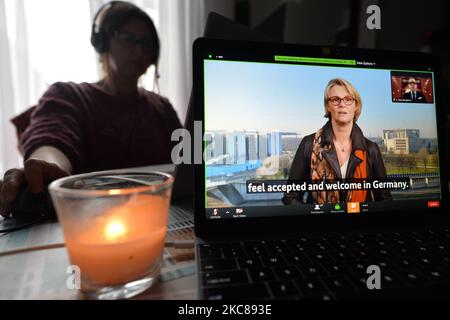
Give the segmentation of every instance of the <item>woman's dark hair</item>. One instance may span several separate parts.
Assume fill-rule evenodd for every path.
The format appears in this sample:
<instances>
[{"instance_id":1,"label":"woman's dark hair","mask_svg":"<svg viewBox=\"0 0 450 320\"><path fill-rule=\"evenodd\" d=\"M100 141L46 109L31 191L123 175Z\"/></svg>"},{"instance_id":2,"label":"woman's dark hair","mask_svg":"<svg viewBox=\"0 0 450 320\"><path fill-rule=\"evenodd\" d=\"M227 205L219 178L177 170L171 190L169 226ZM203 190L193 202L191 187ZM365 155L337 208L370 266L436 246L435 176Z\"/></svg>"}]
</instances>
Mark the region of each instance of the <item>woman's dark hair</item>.
<instances>
[{"instance_id":1,"label":"woman's dark hair","mask_svg":"<svg viewBox=\"0 0 450 320\"><path fill-rule=\"evenodd\" d=\"M97 12L94 18L94 22L92 26L91 39L91 43L98 53L104 53L108 51L109 38L114 35L115 32L120 30L123 26L131 20L136 19L142 21L149 27L153 44L153 49L151 53L151 64L157 64L159 58L160 46L159 38L155 27L151 18L142 10L133 4L122 1L112 1L102 6Z\"/></svg>"}]
</instances>

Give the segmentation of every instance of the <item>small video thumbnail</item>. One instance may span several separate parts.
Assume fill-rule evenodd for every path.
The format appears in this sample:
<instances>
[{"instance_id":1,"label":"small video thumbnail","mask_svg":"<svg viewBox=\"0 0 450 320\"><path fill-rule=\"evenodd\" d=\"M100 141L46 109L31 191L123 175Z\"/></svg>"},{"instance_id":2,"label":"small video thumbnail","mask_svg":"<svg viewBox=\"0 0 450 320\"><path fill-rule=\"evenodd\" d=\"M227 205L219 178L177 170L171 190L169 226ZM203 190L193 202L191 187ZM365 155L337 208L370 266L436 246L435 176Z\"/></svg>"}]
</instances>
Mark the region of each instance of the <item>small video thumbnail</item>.
<instances>
[{"instance_id":1,"label":"small video thumbnail","mask_svg":"<svg viewBox=\"0 0 450 320\"><path fill-rule=\"evenodd\" d=\"M429 104L434 102L432 77L431 73L400 72L392 71L391 76L392 102L403 103L427 103Z\"/></svg>"}]
</instances>

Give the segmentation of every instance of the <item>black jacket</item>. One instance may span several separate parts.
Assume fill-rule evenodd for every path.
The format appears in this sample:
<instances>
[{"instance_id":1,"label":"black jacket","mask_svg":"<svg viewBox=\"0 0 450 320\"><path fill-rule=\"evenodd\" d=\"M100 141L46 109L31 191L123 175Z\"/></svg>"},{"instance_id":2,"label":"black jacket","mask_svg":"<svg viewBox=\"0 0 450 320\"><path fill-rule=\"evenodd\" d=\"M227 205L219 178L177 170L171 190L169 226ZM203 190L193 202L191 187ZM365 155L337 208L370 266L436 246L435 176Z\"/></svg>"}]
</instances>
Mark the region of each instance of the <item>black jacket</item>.
<instances>
[{"instance_id":1,"label":"black jacket","mask_svg":"<svg viewBox=\"0 0 450 320\"><path fill-rule=\"evenodd\" d=\"M351 135L352 143L352 149L347 168L346 177L353 177L356 166L363 161L354 154L354 150L361 150L366 151L367 175L368 178L382 178L386 177L386 172L381 153L377 144L365 138L359 126L354 124ZM289 180L298 180L311 182L311 155L315 133L303 138L294 157L289 174ZM331 150L322 152L324 157L330 165L334 172L337 178L342 178L337 155L333 143L333 134L331 121L328 121L323 128L322 144L331 144ZM311 203L314 202L310 192L297 192L295 193L285 194L282 200L284 204ZM391 195L389 190L374 190L368 191L366 201L375 201L392 200ZM346 199L346 192L340 192L340 199Z\"/></svg>"},{"instance_id":2,"label":"black jacket","mask_svg":"<svg viewBox=\"0 0 450 320\"><path fill-rule=\"evenodd\" d=\"M427 103L426 97L421 93L423 92L416 91L416 95L414 100L411 91L403 94L402 99L407 99L412 101L410 102L423 103Z\"/></svg>"}]
</instances>

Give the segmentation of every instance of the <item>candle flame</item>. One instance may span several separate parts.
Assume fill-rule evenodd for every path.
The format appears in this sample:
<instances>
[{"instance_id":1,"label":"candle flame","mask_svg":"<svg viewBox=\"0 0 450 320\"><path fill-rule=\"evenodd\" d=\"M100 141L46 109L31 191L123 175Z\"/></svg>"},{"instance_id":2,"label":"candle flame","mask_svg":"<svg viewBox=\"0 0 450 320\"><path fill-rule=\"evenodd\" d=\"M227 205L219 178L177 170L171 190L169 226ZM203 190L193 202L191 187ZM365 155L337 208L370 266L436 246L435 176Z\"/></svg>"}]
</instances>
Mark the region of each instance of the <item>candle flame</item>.
<instances>
[{"instance_id":1,"label":"candle flame","mask_svg":"<svg viewBox=\"0 0 450 320\"><path fill-rule=\"evenodd\" d=\"M109 195L117 195L121 193L121 190L117 189L112 189L108 191Z\"/></svg>"},{"instance_id":2,"label":"candle flame","mask_svg":"<svg viewBox=\"0 0 450 320\"><path fill-rule=\"evenodd\" d=\"M126 229L124 224L120 221L111 221L107 226L105 232L106 230L106 235L108 239L114 240L118 240L121 237L125 235L127 230Z\"/></svg>"}]
</instances>

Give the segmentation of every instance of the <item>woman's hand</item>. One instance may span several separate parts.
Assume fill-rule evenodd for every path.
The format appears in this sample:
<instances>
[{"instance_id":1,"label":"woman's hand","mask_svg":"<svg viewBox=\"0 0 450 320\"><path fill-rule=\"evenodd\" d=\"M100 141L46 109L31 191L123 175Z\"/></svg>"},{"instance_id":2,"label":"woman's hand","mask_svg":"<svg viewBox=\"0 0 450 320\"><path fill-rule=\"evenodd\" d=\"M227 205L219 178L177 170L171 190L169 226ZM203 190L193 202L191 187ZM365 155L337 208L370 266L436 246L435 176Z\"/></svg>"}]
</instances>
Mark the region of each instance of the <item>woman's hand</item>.
<instances>
[{"instance_id":1,"label":"woman's hand","mask_svg":"<svg viewBox=\"0 0 450 320\"><path fill-rule=\"evenodd\" d=\"M39 193L44 191L45 184L62 177L68 176L70 174L54 162L49 162L40 159L30 158L24 162L24 168L19 169L17 168L7 170L2 181L0 178L0 215L7 217L10 213L10 208L17 196L22 183L27 183L32 193Z\"/></svg>"}]
</instances>

